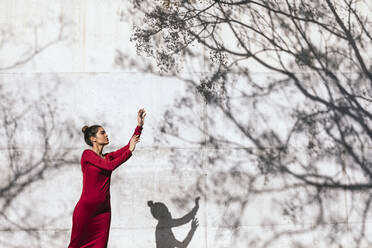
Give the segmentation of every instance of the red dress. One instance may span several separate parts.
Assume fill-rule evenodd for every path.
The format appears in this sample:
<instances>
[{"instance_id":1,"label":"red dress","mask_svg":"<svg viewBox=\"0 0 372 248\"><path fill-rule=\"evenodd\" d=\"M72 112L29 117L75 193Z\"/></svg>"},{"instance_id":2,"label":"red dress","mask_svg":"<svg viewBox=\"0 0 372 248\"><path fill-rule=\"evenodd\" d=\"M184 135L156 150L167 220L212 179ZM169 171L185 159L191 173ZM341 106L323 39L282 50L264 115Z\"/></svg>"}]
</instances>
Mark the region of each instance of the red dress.
<instances>
[{"instance_id":1,"label":"red dress","mask_svg":"<svg viewBox=\"0 0 372 248\"><path fill-rule=\"evenodd\" d=\"M71 239L68 248L106 248L108 241L111 217L110 194L110 180L112 171L131 157L132 153L129 149L129 142L127 145L114 152L104 154L104 158L102 158L90 149L84 150L81 159L81 165L83 176L83 184L82 193L80 198L74 209L72 220L72 224ZM133 135L140 135L143 127L137 126Z\"/></svg>"}]
</instances>

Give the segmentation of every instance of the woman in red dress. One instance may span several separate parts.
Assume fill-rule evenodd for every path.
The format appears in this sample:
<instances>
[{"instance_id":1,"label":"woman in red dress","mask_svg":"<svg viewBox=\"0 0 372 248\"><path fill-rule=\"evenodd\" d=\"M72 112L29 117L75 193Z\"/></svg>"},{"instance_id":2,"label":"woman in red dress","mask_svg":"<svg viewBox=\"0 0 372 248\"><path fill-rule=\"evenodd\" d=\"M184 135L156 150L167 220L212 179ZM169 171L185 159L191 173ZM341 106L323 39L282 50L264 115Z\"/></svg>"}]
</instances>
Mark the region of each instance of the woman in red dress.
<instances>
[{"instance_id":1,"label":"woman in red dress","mask_svg":"<svg viewBox=\"0 0 372 248\"><path fill-rule=\"evenodd\" d=\"M85 142L93 148L84 150L81 159L81 167L83 175L83 184L82 193L80 198L74 209L72 220L72 224L71 239L68 248L106 248L108 241L111 217L110 194L110 179L112 171L130 158L140 137L144 122L145 113L145 109L139 109L137 118L138 124L132 137L127 145L113 152L103 154L103 147L109 143L108 137L104 129L100 125L89 126L84 126L82 130L84 134Z\"/></svg>"}]
</instances>

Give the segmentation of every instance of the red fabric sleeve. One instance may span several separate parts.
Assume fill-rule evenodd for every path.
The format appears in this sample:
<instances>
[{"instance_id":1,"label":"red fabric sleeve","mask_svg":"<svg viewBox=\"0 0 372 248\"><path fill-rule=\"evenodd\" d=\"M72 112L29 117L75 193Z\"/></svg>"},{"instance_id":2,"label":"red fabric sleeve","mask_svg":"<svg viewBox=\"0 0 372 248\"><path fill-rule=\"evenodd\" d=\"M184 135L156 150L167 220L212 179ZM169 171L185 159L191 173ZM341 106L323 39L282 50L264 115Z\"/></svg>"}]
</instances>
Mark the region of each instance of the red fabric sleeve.
<instances>
[{"instance_id":1,"label":"red fabric sleeve","mask_svg":"<svg viewBox=\"0 0 372 248\"><path fill-rule=\"evenodd\" d=\"M129 149L124 152L121 154L116 158L112 160L110 160L104 159L99 156L93 151L89 149L88 149L83 152L82 159L85 162L87 162L99 168L106 170L112 171L114 170L123 163L131 157L132 153Z\"/></svg>"},{"instance_id":2,"label":"red fabric sleeve","mask_svg":"<svg viewBox=\"0 0 372 248\"><path fill-rule=\"evenodd\" d=\"M127 150L129 150L130 139L128 143L128 144L121 148L113 152L107 153L108 159L111 160L115 159L122 154ZM136 135L141 135L141 134L143 127L138 125L137 126L135 129L134 133L131 138Z\"/></svg>"}]
</instances>

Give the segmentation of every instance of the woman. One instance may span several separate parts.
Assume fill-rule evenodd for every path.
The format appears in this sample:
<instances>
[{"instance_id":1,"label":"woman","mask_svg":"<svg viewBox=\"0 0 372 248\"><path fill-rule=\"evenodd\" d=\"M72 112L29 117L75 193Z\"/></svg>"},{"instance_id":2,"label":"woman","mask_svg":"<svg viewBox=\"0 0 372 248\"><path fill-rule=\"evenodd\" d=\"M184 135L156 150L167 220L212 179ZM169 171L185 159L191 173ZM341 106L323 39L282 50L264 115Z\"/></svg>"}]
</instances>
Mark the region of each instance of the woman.
<instances>
[{"instance_id":1,"label":"woman","mask_svg":"<svg viewBox=\"0 0 372 248\"><path fill-rule=\"evenodd\" d=\"M109 143L107 134L103 128L98 125L89 126L84 126L82 130L84 134L85 142L93 148L84 150L81 159L81 165L83 176L83 187L81 196L73 212L71 238L68 248L82 248L86 247L95 248L106 248L108 241L111 217L110 196L110 179L112 171L131 157L137 143L140 142L139 138L143 128L145 113L145 109L139 109L137 118L138 124L132 137L127 145L114 152L103 154L103 147Z\"/></svg>"}]
</instances>

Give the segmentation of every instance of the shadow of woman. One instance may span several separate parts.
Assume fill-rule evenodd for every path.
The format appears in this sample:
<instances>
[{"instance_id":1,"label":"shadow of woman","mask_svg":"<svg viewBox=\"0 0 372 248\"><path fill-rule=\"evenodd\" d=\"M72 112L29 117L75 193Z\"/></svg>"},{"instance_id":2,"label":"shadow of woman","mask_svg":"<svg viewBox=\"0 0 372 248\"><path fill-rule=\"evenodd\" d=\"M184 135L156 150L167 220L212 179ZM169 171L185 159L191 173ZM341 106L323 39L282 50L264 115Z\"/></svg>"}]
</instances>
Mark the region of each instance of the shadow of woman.
<instances>
[{"instance_id":1,"label":"shadow of woman","mask_svg":"<svg viewBox=\"0 0 372 248\"><path fill-rule=\"evenodd\" d=\"M148 201L147 204L151 209L151 213L155 219L159 220L156 228L155 236L156 240L156 248L173 248L177 247L182 248L186 248L190 242L198 225L198 220L195 216L199 208L199 201L200 197L195 198L195 207L188 213L182 217L177 219L173 219L167 207L164 203L159 202L153 203L153 201ZM181 242L176 239L171 229L171 228L186 224L186 223L192 220L191 224L191 228L185 239Z\"/></svg>"}]
</instances>

